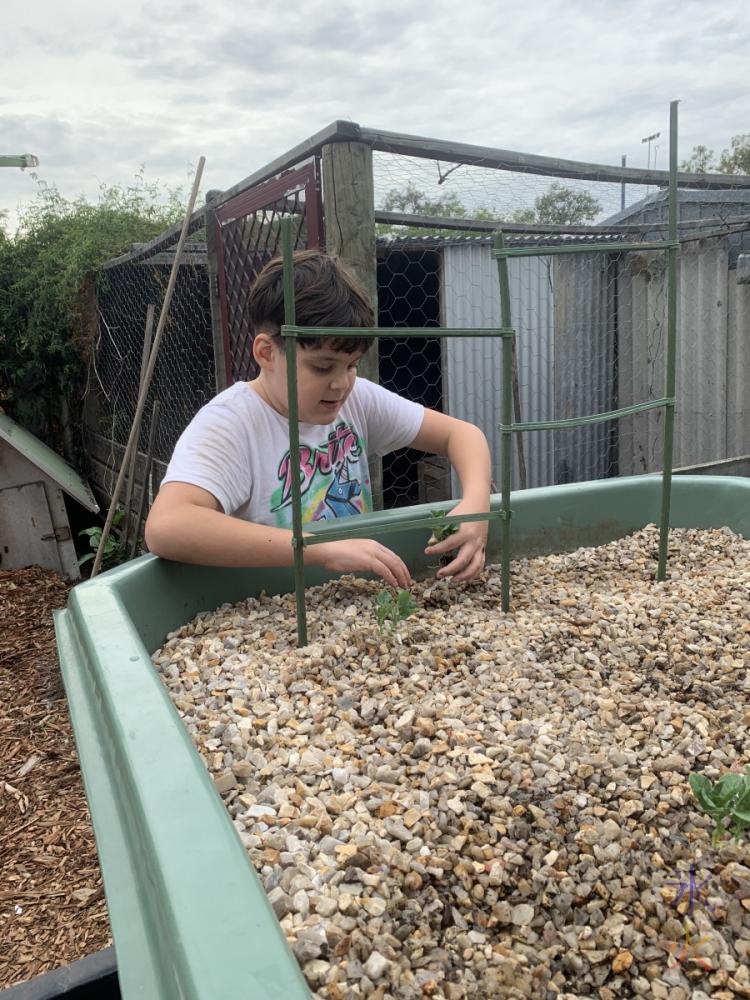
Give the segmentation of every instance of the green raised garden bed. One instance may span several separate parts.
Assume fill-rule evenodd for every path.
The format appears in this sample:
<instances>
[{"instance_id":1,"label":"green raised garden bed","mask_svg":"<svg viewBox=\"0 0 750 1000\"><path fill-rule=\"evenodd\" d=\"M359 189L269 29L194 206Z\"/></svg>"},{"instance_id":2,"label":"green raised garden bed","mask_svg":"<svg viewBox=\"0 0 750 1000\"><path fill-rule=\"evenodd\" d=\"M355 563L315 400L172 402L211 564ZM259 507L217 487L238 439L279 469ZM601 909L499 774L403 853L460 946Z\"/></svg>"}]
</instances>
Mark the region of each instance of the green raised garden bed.
<instances>
[{"instance_id":1,"label":"green raised garden bed","mask_svg":"<svg viewBox=\"0 0 750 1000\"><path fill-rule=\"evenodd\" d=\"M225 809L149 658L168 632L189 621L196 613L259 594L292 591L292 570L222 570L185 566L145 556L73 589L68 608L55 616L59 653L103 872L123 997L235 1000L239 997L294 1000L310 994ZM524 491L513 496L513 556L529 556L601 544L659 520L662 479L649 476ZM746 537L750 536L750 479L700 476L674 478L670 521L673 527L709 528L726 526ZM379 539L399 552L416 575L425 568L425 533L406 530L382 535ZM310 571L306 578L309 585L324 582L326 574ZM497 557L496 524L490 536L490 559ZM410 513L429 513L433 505Z\"/></svg>"}]
</instances>

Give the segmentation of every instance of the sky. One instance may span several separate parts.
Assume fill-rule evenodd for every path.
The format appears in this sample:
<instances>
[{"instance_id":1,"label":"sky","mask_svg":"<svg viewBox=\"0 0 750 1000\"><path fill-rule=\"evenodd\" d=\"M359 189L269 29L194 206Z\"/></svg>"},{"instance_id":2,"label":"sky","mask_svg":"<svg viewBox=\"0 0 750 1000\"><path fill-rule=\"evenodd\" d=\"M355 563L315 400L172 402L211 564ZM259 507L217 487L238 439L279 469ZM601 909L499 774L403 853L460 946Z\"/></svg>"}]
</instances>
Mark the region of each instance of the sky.
<instances>
[{"instance_id":1,"label":"sky","mask_svg":"<svg viewBox=\"0 0 750 1000\"><path fill-rule=\"evenodd\" d=\"M214 0L211 5L185 1L31 0L4 5L0 43L0 154L34 153L41 163L35 172L0 169L0 210L7 210L10 231L42 179L70 199L82 194L95 201L101 184L129 184L143 166L147 180L187 190L200 155L206 157L202 190L228 188L338 118L386 130L594 162L647 166L648 148L640 139L659 130L662 138L651 145L651 166L667 167L668 102L680 99L680 158L686 158L698 142L721 152L736 133L750 132L747 62L750 49L750 3L731 0L584 0L511 0L307 0L301 5L263 0Z\"/></svg>"}]
</instances>

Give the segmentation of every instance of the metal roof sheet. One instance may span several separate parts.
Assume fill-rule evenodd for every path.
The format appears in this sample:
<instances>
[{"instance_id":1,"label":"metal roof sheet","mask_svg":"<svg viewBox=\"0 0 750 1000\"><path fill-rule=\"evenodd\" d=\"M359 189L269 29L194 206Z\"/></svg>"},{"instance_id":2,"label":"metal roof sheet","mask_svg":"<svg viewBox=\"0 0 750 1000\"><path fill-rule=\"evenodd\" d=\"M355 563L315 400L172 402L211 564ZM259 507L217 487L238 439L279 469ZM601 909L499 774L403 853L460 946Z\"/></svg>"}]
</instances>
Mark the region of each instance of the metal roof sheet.
<instances>
[{"instance_id":1,"label":"metal roof sheet","mask_svg":"<svg viewBox=\"0 0 750 1000\"><path fill-rule=\"evenodd\" d=\"M91 512L98 512L99 508L88 485L64 459L6 414L0 413L0 440L5 441L52 479L70 496Z\"/></svg>"}]
</instances>

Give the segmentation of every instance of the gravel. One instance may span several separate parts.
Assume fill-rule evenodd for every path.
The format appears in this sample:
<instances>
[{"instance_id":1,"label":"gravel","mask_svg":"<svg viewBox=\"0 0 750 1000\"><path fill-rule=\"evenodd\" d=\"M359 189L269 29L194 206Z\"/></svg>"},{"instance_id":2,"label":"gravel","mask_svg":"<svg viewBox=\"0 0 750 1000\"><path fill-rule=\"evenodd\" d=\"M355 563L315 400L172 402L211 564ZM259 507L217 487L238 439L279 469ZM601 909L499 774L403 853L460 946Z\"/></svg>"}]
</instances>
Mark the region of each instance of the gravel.
<instances>
[{"instance_id":1,"label":"gravel","mask_svg":"<svg viewBox=\"0 0 750 1000\"><path fill-rule=\"evenodd\" d=\"M611 544L512 564L512 612L500 612L500 571L489 566L481 581L462 586L429 580L411 588L420 610L394 632L379 633L375 619L377 583L349 577L307 591L310 645L295 649L294 595L262 597L208 612L171 635L153 660L221 794L313 993L324 1000L410 998L643 997L750 997L750 849L727 838L711 849L712 822L698 810L686 780L692 770L715 778L729 769L744 770L750 744L750 543L728 530L672 530L668 581L654 581L659 532L652 526ZM691 864L709 911L696 896L691 913L675 882L688 881Z\"/></svg>"}]
</instances>

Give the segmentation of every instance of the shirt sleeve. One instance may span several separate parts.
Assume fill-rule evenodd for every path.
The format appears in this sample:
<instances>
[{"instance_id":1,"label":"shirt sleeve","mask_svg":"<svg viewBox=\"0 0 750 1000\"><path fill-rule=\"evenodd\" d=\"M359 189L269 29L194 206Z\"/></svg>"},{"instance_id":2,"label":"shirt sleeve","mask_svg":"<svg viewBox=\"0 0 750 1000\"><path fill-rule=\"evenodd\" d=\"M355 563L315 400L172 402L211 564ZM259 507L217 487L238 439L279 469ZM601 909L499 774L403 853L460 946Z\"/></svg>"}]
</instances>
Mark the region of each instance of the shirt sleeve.
<instances>
[{"instance_id":1,"label":"shirt sleeve","mask_svg":"<svg viewBox=\"0 0 750 1000\"><path fill-rule=\"evenodd\" d=\"M424 414L424 406L406 399L383 387L366 379L357 378L357 389L364 412L367 426L367 448L369 456L382 456L397 449L409 446L420 430Z\"/></svg>"},{"instance_id":2,"label":"shirt sleeve","mask_svg":"<svg viewBox=\"0 0 750 1000\"><path fill-rule=\"evenodd\" d=\"M224 513L232 514L248 502L252 491L252 479L245 435L238 427L238 419L232 408L223 403L213 403L202 408L180 436L162 482L183 482L205 489L217 499Z\"/></svg>"}]
</instances>

